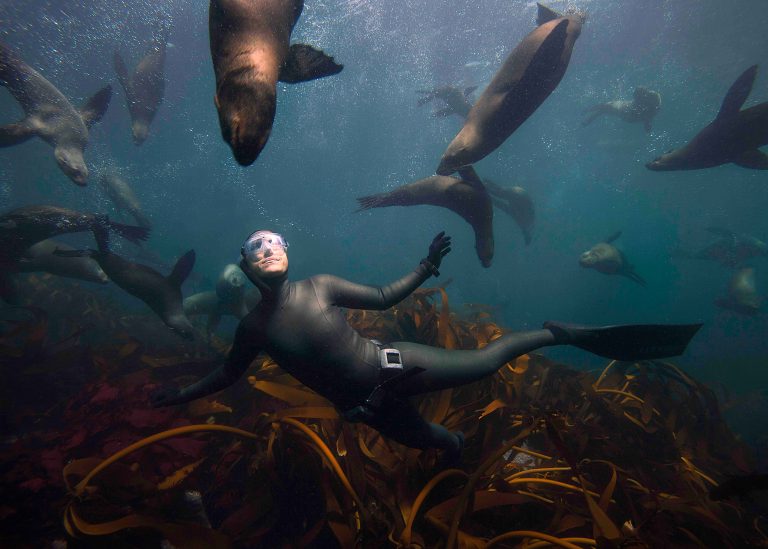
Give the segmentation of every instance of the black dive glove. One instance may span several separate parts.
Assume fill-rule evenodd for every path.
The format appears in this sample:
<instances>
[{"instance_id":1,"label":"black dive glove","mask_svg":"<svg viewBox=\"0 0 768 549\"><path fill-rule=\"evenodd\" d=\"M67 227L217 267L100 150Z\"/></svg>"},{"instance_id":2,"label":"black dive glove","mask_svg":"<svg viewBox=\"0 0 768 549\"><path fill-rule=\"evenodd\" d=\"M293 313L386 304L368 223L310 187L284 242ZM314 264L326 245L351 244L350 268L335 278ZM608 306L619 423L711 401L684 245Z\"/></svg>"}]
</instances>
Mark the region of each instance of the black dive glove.
<instances>
[{"instance_id":1,"label":"black dive glove","mask_svg":"<svg viewBox=\"0 0 768 549\"><path fill-rule=\"evenodd\" d=\"M160 387L151 393L150 398L150 405L154 408L164 407L180 403L180 390L175 387Z\"/></svg>"},{"instance_id":2,"label":"black dive glove","mask_svg":"<svg viewBox=\"0 0 768 549\"><path fill-rule=\"evenodd\" d=\"M434 276L439 276L439 267L443 257L451 251L450 245L451 241L451 236L445 236L445 232L443 230L435 237L430 245L428 255L425 259L422 259L421 264L425 266Z\"/></svg>"}]
</instances>

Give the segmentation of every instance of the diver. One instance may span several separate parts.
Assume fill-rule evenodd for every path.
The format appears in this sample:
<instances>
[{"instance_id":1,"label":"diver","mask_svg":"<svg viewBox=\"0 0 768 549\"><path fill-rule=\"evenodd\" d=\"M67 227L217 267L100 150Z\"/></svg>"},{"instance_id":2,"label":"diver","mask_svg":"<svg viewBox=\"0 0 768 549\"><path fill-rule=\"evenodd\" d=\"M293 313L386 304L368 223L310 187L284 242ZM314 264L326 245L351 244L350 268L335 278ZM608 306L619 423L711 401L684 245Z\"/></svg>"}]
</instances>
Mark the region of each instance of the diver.
<instances>
[{"instance_id":1,"label":"diver","mask_svg":"<svg viewBox=\"0 0 768 549\"><path fill-rule=\"evenodd\" d=\"M384 287L364 286L325 273L296 282L288 281L288 243L280 234L261 229L250 235L241 248L241 269L261 292L261 300L238 325L232 348L224 364L199 381L184 388L161 387L152 394L151 400L154 407L180 404L212 394L235 383L261 351L266 352L284 370L333 403L346 420L365 423L397 442L413 448L445 450L442 461L451 464L458 463L464 444L464 435L423 419L408 398L414 395L460 386L483 378L517 357L545 346L574 345L599 355L620 360L639 360L674 356L682 353L700 325L636 325L592 327L546 322L543 329L506 334L479 350L449 350L403 341L385 344L362 337L349 325L341 308L384 310L400 302L433 275L438 277L442 259L450 250L450 239L443 231L433 239L427 255L412 272Z\"/></svg>"}]
</instances>

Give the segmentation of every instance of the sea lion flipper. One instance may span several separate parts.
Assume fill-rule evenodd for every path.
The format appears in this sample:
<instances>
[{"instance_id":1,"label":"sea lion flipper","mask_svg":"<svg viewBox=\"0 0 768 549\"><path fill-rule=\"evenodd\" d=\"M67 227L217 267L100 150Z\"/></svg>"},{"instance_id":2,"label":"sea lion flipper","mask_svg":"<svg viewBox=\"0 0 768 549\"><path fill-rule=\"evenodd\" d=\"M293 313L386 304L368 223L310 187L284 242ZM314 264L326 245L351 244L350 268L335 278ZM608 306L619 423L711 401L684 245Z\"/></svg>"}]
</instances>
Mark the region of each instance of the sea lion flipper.
<instances>
[{"instance_id":1,"label":"sea lion flipper","mask_svg":"<svg viewBox=\"0 0 768 549\"><path fill-rule=\"evenodd\" d=\"M194 267L196 255L194 250L189 250L178 260L168 278L169 283L180 287L189 275Z\"/></svg>"},{"instance_id":2,"label":"sea lion flipper","mask_svg":"<svg viewBox=\"0 0 768 549\"><path fill-rule=\"evenodd\" d=\"M138 245L141 241L145 240L149 237L150 229L146 227L135 226L122 224L109 221L106 221L106 224L110 230L114 231L121 236ZM100 227L93 231L97 234L105 231L103 231Z\"/></svg>"},{"instance_id":3,"label":"sea lion flipper","mask_svg":"<svg viewBox=\"0 0 768 549\"><path fill-rule=\"evenodd\" d=\"M19 144L35 136L36 134L35 130L30 126L22 122L0 126L0 147L6 147Z\"/></svg>"},{"instance_id":4,"label":"sea lion flipper","mask_svg":"<svg viewBox=\"0 0 768 549\"><path fill-rule=\"evenodd\" d=\"M442 117L444 118L449 116L455 112L451 107L447 106L440 109L436 110L432 113L434 117Z\"/></svg>"},{"instance_id":5,"label":"sea lion flipper","mask_svg":"<svg viewBox=\"0 0 768 549\"><path fill-rule=\"evenodd\" d=\"M760 170L768 170L768 155L757 149L752 149L741 154L733 163L745 168Z\"/></svg>"},{"instance_id":6,"label":"sea lion flipper","mask_svg":"<svg viewBox=\"0 0 768 549\"><path fill-rule=\"evenodd\" d=\"M280 70L279 77L280 81L288 83L296 83L303 82L340 73L344 66L336 63L333 57L326 54L321 50L305 44L293 44L290 48L289 52Z\"/></svg>"},{"instance_id":7,"label":"sea lion flipper","mask_svg":"<svg viewBox=\"0 0 768 549\"><path fill-rule=\"evenodd\" d=\"M373 208L390 206L394 204L389 198L389 193L382 193L380 194L370 195L362 197L358 197L356 200L358 201L359 207L355 212L362 211Z\"/></svg>"},{"instance_id":8,"label":"sea lion flipper","mask_svg":"<svg viewBox=\"0 0 768 549\"><path fill-rule=\"evenodd\" d=\"M623 231L617 231L617 232L611 235L604 240L605 243L611 243L616 240L621 236L622 232Z\"/></svg>"},{"instance_id":9,"label":"sea lion flipper","mask_svg":"<svg viewBox=\"0 0 768 549\"><path fill-rule=\"evenodd\" d=\"M749 95L756 77L757 69L757 65L753 65L743 72L736 80L729 89L722 103L717 119L736 116Z\"/></svg>"},{"instance_id":10,"label":"sea lion flipper","mask_svg":"<svg viewBox=\"0 0 768 549\"><path fill-rule=\"evenodd\" d=\"M125 62L119 52L115 50L113 57L113 65L119 82L123 88L123 89L127 91L129 86L129 78L128 69Z\"/></svg>"},{"instance_id":11,"label":"sea lion flipper","mask_svg":"<svg viewBox=\"0 0 768 549\"><path fill-rule=\"evenodd\" d=\"M86 126L90 128L93 124L101 119L106 111L111 98L112 89L111 85L107 85L96 93L80 110L81 115Z\"/></svg>"},{"instance_id":12,"label":"sea lion flipper","mask_svg":"<svg viewBox=\"0 0 768 549\"><path fill-rule=\"evenodd\" d=\"M478 191L487 192L485 186L472 165L469 165L458 168L457 170L462 180L463 180L474 188L478 190Z\"/></svg>"},{"instance_id":13,"label":"sea lion flipper","mask_svg":"<svg viewBox=\"0 0 768 549\"><path fill-rule=\"evenodd\" d=\"M463 94L465 98L470 98L471 94L479 87L476 85L467 87L463 90Z\"/></svg>"},{"instance_id":14,"label":"sea lion flipper","mask_svg":"<svg viewBox=\"0 0 768 549\"><path fill-rule=\"evenodd\" d=\"M543 24L556 19L563 17L563 15L552 9L542 4L537 2L537 21L536 19L537 26L541 26Z\"/></svg>"}]
</instances>

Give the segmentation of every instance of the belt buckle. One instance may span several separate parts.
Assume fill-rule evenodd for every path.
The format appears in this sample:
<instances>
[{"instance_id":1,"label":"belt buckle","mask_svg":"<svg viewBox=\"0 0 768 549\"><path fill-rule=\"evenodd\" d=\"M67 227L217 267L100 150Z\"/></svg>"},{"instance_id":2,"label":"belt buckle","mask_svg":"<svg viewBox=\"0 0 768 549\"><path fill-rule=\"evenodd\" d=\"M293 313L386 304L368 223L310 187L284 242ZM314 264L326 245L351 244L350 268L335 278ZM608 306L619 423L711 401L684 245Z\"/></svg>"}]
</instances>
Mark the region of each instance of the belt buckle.
<instances>
[{"instance_id":1,"label":"belt buckle","mask_svg":"<svg viewBox=\"0 0 768 549\"><path fill-rule=\"evenodd\" d=\"M391 372L392 371L403 371L403 365L400 351L393 348L382 348L380 351L380 367L384 370Z\"/></svg>"}]
</instances>

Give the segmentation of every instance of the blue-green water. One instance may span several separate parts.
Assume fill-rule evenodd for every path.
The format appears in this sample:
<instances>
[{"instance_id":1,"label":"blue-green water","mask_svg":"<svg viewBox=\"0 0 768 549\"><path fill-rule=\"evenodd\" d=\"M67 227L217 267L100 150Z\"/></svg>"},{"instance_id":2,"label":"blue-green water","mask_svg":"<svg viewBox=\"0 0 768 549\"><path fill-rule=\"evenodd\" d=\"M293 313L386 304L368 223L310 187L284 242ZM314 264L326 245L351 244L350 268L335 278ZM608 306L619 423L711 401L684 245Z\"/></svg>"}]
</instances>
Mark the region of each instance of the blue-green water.
<instances>
[{"instance_id":1,"label":"blue-green water","mask_svg":"<svg viewBox=\"0 0 768 549\"><path fill-rule=\"evenodd\" d=\"M326 272L369 284L383 284L410 270L425 253L433 234L444 229L454 237L454 249L441 268L452 301L499 305L498 320L509 329L535 328L548 318L592 324L639 322L705 322L680 363L701 379L743 392L766 386L766 316L744 317L718 309L712 301L726 292L730 272L717 264L673 258L674 249L696 249L711 240L704 228L715 225L764 238L768 235L768 174L731 165L703 171L657 173L646 170L643 163L688 140L714 117L730 84L746 67L763 61L768 50L768 5L763 1L586 1L577 5L589 14L563 82L528 121L497 150L475 166L480 174L502 184L524 186L534 200L537 218L533 242L526 248L512 219L497 211L494 220L496 251L491 269L480 267L469 227L451 212L434 207L390 208L355 214L355 197L376 193L433 174L443 150L462 125L458 118L432 118L432 105L417 107L417 91L444 84L485 86L507 54L535 26L535 3L522 1L350 0L307 1L292 38L321 48L345 66L339 75L298 85L279 85L277 115L269 144L253 166L239 167L220 135L213 99L214 81L208 45L207 6L204 2L158 1L73 3L5 0L0 6L0 38L79 105L108 82L115 91L105 118L93 127L85 158L93 174L88 188L75 187L56 166L50 146L38 140L0 150L0 210L38 202L87 211L110 211L111 206L95 183L100 171L115 166L130 181L155 225L148 245L171 263L189 247L197 250L196 274L213 280L223 264L237 260L241 240L256 228L272 228L289 238L293 279ZM146 141L140 148L132 144L128 113L112 67L112 51L119 49L132 67L149 46L151 34L164 20L172 24L166 65L167 93ZM663 105L649 136L639 126L608 117L581 128L582 111L594 103L629 97L637 84L660 91ZM578 254L618 229L624 232L618 244L649 284L643 289L625 278L605 276L578 266ZM552 349L545 354L580 366L595 367L604 362L576 349ZM747 105L768 100L768 66L762 66ZM2 122L18 120L22 111L7 91L0 91ZM756 260L758 290L768 288L765 258ZM566 9L564 2L552 2L553 9ZM102 291L122 293L114 286Z\"/></svg>"}]
</instances>

